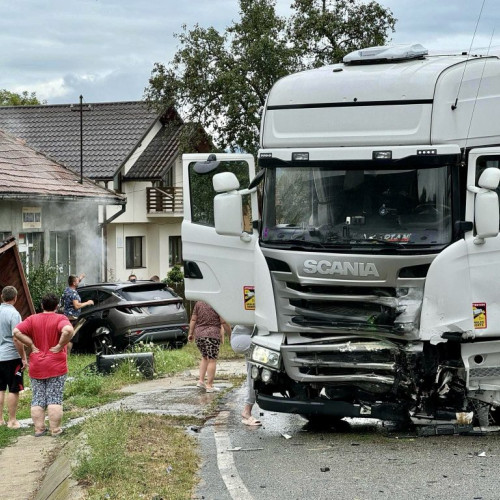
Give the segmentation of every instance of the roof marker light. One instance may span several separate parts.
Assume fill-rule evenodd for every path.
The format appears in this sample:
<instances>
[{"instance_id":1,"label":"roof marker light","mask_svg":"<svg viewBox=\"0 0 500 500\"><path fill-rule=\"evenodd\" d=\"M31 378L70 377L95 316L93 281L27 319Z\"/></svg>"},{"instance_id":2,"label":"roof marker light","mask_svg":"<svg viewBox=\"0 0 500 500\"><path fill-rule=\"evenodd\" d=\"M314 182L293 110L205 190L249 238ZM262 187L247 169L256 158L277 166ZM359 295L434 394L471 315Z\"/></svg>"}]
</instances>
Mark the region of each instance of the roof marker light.
<instances>
[{"instance_id":1,"label":"roof marker light","mask_svg":"<svg viewBox=\"0 0 500 500\"><path fill-rule=\"evenodd\" d=\"M309 153L307 152L296 152L292 153L292 161L309 161Z\"/></svg>"},{"instance_id":2,"label":"roof marker light","mask_svg":"<svg viewBox=\"0 0 500 500\"><path fill-rule=\"evenodd\" d=\"M392 159L392 151L373 151L372 158L374 160L388 160Z\"/></svg>"}]
</instances>

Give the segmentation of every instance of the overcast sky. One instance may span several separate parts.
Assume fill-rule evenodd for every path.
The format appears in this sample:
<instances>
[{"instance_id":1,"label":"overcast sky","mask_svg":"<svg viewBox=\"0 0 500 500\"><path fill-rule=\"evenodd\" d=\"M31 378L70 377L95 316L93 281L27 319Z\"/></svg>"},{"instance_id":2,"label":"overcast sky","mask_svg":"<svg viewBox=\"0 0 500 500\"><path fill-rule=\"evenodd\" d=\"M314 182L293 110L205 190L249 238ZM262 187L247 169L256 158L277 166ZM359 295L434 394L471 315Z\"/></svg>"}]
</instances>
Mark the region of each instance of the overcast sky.
<instances>
[{"instance_id":1,"label":"overcast sky","mask_svg":"<svg viewBox=\"0 0 500 500\"><path fill-rule=\"evenodd\" d=\"M25 90L36 91L38 97L50 104L77 102L82 93L86 102L141 100L155 61L168 63L176 51L177 42L173 35L180 32L183 23L190 27L197 23L204 27L214 26L221 31L239 18L238 0L0 0L0 88L16 92ZM391 9L398 21L392 39L394 43L420 43L429 49L441 50L446 49L469 50L483 0L378 0L382 5ZM485 0L473 47L488 47L490 42L500 50L500 0ZM278 13L288 15L292 0L277 0Z\"/></svg>"}]
</instances>

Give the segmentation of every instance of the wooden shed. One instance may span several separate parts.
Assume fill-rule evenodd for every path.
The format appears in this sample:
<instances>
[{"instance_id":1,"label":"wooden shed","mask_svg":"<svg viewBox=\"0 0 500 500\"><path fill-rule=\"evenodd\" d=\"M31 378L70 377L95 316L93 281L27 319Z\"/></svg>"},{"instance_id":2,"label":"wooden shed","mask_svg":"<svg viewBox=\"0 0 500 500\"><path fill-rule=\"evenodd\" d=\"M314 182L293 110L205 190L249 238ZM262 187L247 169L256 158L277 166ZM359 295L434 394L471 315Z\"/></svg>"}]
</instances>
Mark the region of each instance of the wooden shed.
<instances>
[{"instance_id":1,"label":"wooden shed","mask_svg":"<svg viewBox=\"0 0 500 500\"><path fill-rule=\"evenodd\" d=\"M20 258L15 238L12 236L0 242L0 290L9 285L15 287L18 292L18 299L15 306L23 319L30 315L35 313L35 311L24 272Z\"/></svg>"}]
</instances>

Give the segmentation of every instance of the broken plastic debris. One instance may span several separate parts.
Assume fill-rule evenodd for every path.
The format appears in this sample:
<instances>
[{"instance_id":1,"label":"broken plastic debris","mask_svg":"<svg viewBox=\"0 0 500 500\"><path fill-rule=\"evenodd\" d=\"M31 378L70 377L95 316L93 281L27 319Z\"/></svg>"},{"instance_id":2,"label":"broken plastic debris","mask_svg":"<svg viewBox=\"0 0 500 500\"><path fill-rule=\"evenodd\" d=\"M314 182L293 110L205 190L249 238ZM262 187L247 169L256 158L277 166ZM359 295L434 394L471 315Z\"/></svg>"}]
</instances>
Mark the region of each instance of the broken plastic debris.
<instances>
[{"instance_id":1,"label":"broken plastic debris","mask_svg":"<svg viewBox=\"0 0 500 500\"><path fill-rule=\"evenodd\" d=\"M472 424L473 420L473 417L474 413L472 412L458 412L460 413L456 413L456 415L457 423L461 425Z\"/></svg>"},{"instance_id":2,"label":"broken plastic debris","mask_svg":"<svg viewBox=\"0 0 500 500\"><path fill-rule=\"evenodd\" d=\"M286 439L291 439L292 437L291 435L284 433L280 434Z\"/></svg>"},{"instance_id":3,"label":"broken plastic debris","mask_svg":"<svg viewBox=\"0 0 500 500\"><path fill-rule=\"evenodd\" d=\"M251 451L261 451L265 448L245 448L245 449L240 447L236 447L234 448L226 450L229 451L244 451L242 452Z\"/></svg>"}]
</instances>

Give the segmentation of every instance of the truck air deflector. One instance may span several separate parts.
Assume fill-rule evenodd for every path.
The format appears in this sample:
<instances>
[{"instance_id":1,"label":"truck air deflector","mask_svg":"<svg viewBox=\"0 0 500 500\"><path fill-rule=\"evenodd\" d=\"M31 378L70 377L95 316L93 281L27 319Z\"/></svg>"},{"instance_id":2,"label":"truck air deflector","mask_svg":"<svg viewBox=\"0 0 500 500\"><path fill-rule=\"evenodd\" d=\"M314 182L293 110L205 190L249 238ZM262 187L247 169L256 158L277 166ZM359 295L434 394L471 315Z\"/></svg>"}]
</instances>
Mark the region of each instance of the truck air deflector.
<instances>
[{"instance_id":1,"label":"truck air deflector","mask_svg":"<svg viewBox=\"0 0 500 500\"><path fill-rule=\"evenodd\" d=\"M307 109L328 108L362 107L371 106L396 106L419 105L433 105L433 99L417 99L415 100L398 100L376 101L357 101L355 100L347 102L321 103L287 104L289 105L269 105L267 108L268 111L277 110Z\"/></svg>"}]
</instances>

